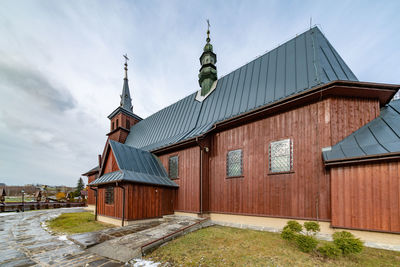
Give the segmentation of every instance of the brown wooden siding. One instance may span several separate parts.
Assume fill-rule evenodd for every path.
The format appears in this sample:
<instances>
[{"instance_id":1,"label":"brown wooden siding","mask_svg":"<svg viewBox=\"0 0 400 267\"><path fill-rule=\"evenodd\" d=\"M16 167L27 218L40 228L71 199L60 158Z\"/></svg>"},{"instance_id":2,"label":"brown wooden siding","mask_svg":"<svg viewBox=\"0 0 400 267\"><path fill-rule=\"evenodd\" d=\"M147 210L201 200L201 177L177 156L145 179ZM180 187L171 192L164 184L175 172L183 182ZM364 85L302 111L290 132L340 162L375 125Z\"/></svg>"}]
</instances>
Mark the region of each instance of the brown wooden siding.
<instances>
[{"instance_id":1,"label":"brown wooden siding","mask_svg":"<svg viewBox=\"0 0 400 267\"><path fill-rule=\"evenodd\" d=\"M332 141L332 145L337 143L346 137L351 133L357 130L362 126L374 119L380 114L380 110L379 101L372 99L366 99L354 98L350 99L341 97L343 98L334 98L330 99L331 113L331 123Z\"/></svg>"},{"instance_id":2,"label":"brown wooden siding","mask_svg":"<svg viewBox=\"0 0 400 267\"><path fill-rule=\"evenodd\" d=\"M106 163L105 161L104 166L103 174L113 172L119 170L118 164L117 163L115 157L111 151L111 149L110 149L106 159Z\"/></svg>"},{"instance_id":3,"label":"brown wooden siding","mask_svg":"<svg viewBox=\"0 0 400 267\"><path fill-rule=\"evenodd\" d=\"M200 148L197 146L189 148L180 151L163 155L159 157L162 163L168 172L168 161L170 156L178 155L179 159L178 179L174 180L179 186L175 199L175 210L179 211L192 212L196 213L200 212Z\"/></svg>"},{"instance_id":4,"label":"brown wooden siding","mask_svg":"<svg viewBox=\"0 0 400 267\"><path fill-rule=\"evenodd\" d=\"M88 195L87 204L90 205L95 205L95 198L94 191L89 188L91 187L87 186ZM88 176L88 184L93 181L98 177L98 174L96 174Z\"/></svg>"},{"instance_id":5,"label":"brown wooden siding","mask_svg":"<svg viewBox=\"0 0 400 267\"><path fill-rule=\"evenodd\" d=\"M324 169L321 153L322 148L332 145L377 116L379 112L379 100L369 100L350 98L331 98L282 113L254 122L221 132L212 137L211 142L209 178L210 184L210 211L215 212L305 218L317 218L329 220L331 216L330 203L330 174ZM268 151L270 142L279 140L289 138L293 139L294 159L294 172L290 173L272 175L268 173ZM243 177L226 179L226 155L228 150L243 149Z\"/></svg>"},{"instance_id":6,"label":"brown wooden siding","mask_svg":"<svg viewBox=\"0 0 400 267\"><path fill-rule=\"evenodd\" d=\"M382 231L400 232L400 162L382 162L380 163L372 163L349 166L335 167L331 168L332 202L332 226L341 227Z\"/></svg>"},{"instance_id":7,"label":"brown wooden siding","mask_svg":"<svg viewBox=\"0 0 400 267\"><path fill-rule=\"evenodd\" d=\"M121 185L125 188L125 220L134 220L159 217L173 213L173 204L175 189L162 187L139 184L125 184ZM116 184L109 184L114 187L114 204L105 204L105 190L107 185L102 186L99 188L98 203L98 214L118 218L122 218L123 189L114 185Z\"/></svg>"},{"instance_id":8,"label":"brown wooden siding","mask_svg":"<svg viewBox=\"0 0 400 267\"><path fill-rule=\"evenodd\" d=\"M125 188L125 220L133 220L151 218L160 217L168 214L172 214L174 210L174 201L176 189L157 186L132 183L118 183ZM99 215L103 215L118 218L122 218L123 204L123 189L116 186L116 183L112 183L99 186L98 191L98 206L97 210ZM104 164L104 173L114 172L119 170L117 163L111 149L106 156L106 160ZM113 204L105 204L105 192L107 186L113 186L114 190L114 200Z\"/></svg>"}]
</instances>

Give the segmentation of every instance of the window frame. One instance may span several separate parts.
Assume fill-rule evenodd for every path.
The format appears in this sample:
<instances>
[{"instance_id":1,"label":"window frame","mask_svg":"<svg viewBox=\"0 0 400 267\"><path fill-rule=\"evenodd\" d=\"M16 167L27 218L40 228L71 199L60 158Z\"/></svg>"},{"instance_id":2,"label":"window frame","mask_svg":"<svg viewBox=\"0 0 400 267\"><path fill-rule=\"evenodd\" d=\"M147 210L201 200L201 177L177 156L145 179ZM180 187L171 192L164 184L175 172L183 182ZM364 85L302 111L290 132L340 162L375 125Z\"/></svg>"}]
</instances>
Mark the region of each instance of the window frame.
<instances>
[{"instance_id":1,"label":"window frame","mask_svg":"<svg viewBox=\"0 0 400 267\"><path fill-rule=\"evenodd\" d=\"M179 155L175 154L177 155L171 155L168 159L168 175L171 180L179 179ZM176 166L176 176L174 177L171 176L171 160L174 159L175 157L177 161Z\"/></svg>"},{"instance_id":2,"label":"window frame","mask_svg":"<svg viewBox=\"0 0 400 267\"><path fill-rule=\"evenodd\" d=\"M283 139L278 140L270 141L268 145L268 175L287 174L296 172L294 170L294 151L293 138L289 138L291 137ZM272 157L271 152L272 144L274 143L286 141L289 140L289 146L290 146L289 150L289 154L290 166L289 170L279 171L273 171L271 167L272 167Z\"/></svg>"},{"instance_id":3,"label":"window frame","mask_svg":"<svg viewBox=\"0 0 400 267\"><path fill-rule=\"evenodd\" d=\"M105 204L108 205L112 205L114 204L115 192L114 186L107 186L105 189Z\"/></svg>"},{"instance_id":4,"label":"window frame","mask_svg":"<svg viewBox=\"0 0 400 267\"><path fill-rule=\"evenodd\" d=\"M236 178L243 178L244 176L243 159L243 150L242 148L238 148L236 149L228 150L226 154L226 177L227 179ZM240 151L240 174L238 175L230 175L229 172L229 154L233 152L238 152L236 151Z\"/></svg>"}]
</instances>

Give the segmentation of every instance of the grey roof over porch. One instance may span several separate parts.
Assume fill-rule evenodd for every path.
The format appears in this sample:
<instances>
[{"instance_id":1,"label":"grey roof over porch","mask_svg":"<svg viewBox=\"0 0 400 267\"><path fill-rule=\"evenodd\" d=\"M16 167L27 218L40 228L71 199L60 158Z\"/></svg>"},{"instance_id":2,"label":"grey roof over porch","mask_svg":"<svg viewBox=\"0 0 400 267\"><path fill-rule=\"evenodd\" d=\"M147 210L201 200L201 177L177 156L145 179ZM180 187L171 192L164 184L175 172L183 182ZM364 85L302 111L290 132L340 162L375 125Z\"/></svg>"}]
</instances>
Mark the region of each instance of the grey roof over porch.
<instances>
[{"instance_id":1,"label":"grey roof over porch","mask_svg":"<svg viewBox=\"0 0 400 267\"><path fill-rule=\"evenodd\" d=\"M323 149L323 157L324 161L336 161L369 156L390 154L393 153L400 152L400 100L394 100L381 109L381 112L379 116L330 148Z\"/></svg>"},{"instance_id":2,"label":"grey roof over porch","mask_svg":"<svg viewBox=\"0 0 400 267\"><path fill-rule=\"evenodd\" d=\"M137 183L173 187L179 187L176 183L169 178L165 169L158 158L150 152L132 147L110 140L109 143L119 168L119 171L104 174L88 185L96 185L117 182L133 182Z\"/></svg>"}]
</instances>

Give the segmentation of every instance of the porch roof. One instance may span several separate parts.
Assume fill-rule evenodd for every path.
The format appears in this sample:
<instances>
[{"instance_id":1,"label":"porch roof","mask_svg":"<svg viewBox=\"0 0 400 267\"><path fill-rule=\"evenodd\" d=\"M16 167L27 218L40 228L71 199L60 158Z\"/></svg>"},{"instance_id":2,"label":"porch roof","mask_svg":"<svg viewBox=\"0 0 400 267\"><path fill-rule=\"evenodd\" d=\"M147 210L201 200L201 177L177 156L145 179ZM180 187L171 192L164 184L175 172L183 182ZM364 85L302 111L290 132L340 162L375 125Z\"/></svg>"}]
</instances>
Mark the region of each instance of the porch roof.
<instances>
[{"instance_id":1,"label":"porch roof","mask_svg":"<svg viewBox=\"0 0 400 267\"><path fill-rule=\"evenodd\" d=\"M89 184L91 186L95 185L118 182L134 182L138 183L172 187L179 187L176 183L169 178L165 169L157 157L150 152L132 147L110 140L109 143L119 168L120 170L104 174Z\"/></svg>"},{"instance_id":2,"label":"porch roof","mask_svg":"<svg viewBox=\"0 0 400 267\"><path fill-rule=\"evenodd\" d=\"M390 102L384 107L381 110L380 116L379 116L350 135L332 147L324 148L322 153L325 164L350 160L358 158L374 157L386 157L400 153L400 100L395 100Z\"/></svg>"}]
</instances>

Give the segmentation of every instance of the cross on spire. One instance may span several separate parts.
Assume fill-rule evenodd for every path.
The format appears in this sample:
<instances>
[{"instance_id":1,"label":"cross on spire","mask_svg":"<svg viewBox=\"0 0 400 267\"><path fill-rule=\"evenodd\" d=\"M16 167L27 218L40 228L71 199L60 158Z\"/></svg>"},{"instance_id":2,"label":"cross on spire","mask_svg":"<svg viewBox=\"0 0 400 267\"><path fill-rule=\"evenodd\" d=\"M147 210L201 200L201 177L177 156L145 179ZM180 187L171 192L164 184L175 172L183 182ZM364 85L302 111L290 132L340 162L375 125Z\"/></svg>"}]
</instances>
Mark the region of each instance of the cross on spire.
<instances>
[{"instance_id":1,"label":"cross on spire","mask_svg":"<svg viewBox=\"0 0 400 267\"><path fill-rule=\"evenodd\" d=\"M207 23L208 27L207 32L207 38L206 40L209 44L210 40L209 36L210 32L210 26L209 19L207 19Z\"/></svg>"},{"instance_id":2,"label":"cross on spire","mask_svg":"<svg viewBox=\"0 0 400 267\"><path fill-rule=\"evenodd\" d=\"M125 67L124 66L125 73L125 79L127 79L127 73L128 67L128 63L127 63L129 59L127 55L128 54L123 55L124 59L125 57L125 65L124 63Z\"/></svg>"}]
</instances>

